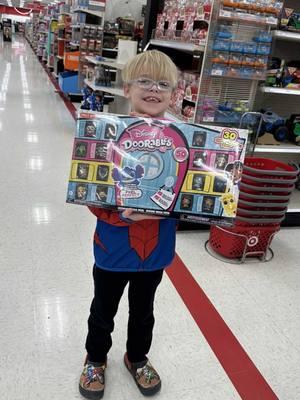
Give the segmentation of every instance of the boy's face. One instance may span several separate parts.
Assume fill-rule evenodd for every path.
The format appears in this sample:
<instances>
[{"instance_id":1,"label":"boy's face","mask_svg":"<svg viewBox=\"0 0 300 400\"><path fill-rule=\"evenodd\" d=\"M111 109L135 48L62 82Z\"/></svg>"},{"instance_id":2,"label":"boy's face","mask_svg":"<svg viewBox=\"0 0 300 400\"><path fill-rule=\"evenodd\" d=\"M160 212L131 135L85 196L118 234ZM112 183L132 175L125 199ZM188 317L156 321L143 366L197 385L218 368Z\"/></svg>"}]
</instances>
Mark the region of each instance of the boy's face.
<instances>
[{"instance_id":1,"label":"boy's face","mask_svg":"<svg viewBox=\"0 0 300 400\"><path fill-rule=\"evenodd\" d=\"M143 89L139 87L136 83L130 84L124 84L124 93L127 98L131 101L132 107L132 111L141 114L146 114L152 117L163 117L165 112L169 106L172 94L172 90L167 91L163 91L159 90L156 84L153 84L152 88L148 89Z\"/></svg>"}]
</instances>

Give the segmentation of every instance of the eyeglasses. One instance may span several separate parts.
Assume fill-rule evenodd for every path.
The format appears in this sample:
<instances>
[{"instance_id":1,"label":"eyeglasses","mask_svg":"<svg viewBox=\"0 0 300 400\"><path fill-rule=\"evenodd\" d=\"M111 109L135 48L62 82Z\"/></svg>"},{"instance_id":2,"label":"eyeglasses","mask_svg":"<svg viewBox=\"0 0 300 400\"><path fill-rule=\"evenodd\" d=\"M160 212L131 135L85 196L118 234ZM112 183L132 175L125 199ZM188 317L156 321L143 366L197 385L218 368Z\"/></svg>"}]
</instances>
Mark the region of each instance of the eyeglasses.
<instances>
[{"instance_id":1,"label":"eyeglasses","mask_svg":"<svg viewBox=\"0 0 300 400\"><path fill-rule=\"evenodd\" d=\"M127 82L130 84L136 84L139 88L147 90L151 89L154 85L159 89L157 90L168 92L166 91L170 91L175 87L169 81L165 80L156 81L149 78L140 78Z\"/></svg>"}]
</instances>

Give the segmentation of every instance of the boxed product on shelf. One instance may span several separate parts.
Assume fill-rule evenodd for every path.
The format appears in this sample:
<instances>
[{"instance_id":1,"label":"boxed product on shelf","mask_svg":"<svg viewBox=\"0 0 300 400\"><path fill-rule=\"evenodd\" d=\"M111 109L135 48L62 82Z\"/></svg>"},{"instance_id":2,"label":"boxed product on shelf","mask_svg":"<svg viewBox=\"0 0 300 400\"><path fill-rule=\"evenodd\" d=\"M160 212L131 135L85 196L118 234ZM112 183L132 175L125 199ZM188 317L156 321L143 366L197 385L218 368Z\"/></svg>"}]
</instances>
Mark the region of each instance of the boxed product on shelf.
<instances>
[{"instance_id":1,"label":"boxed product on shelf","mask_svg":"<svg viewBox=\"0 0 300 400\"><path fill-rule=\"evenodd\" d=\"M104 114L80 113L77 122L77 128L74 143L67 195L67 202L72 203L121 210L128 207L140 212L189 221L223 225L232 225L236 214L239 186L247 139L247 130L181 123L166 120Z\"/></svg>"},{"instance_id":2,"label":"boxed product on shelf","mask_svg":"<svg viewBox=\"0 0 300 400\"><path fill-rule=\"evenodd\" d=\"M268 72L267 70L266 86L277 87L281 87L293 89L300 89L300 60L296 60L287 62L285 60L281 60L278 58L274 57L270 60Z\"/></svg>"},{"instance_id":3,"label":"boxed product on shelf","mask_svg":"<svg viewBox=\"0 0 300 400\"><path fill-rule=\"evenodd\" d=\"M282 1L272 0L238 0L240 1L232 0L223 0L223 6L231 9L231 8L248 12L260 13L265 14L271 14L278 15L282 9L283 3Z\"/></svg>"},{"instance_id":4,"label":"boxed product on shelf","mask_svg":"<svg viewBox=\"0 0 300 400\"><path fill-rule=\"evenodd\" d=\"M179 71L178 85L172 94L169 109L170 112L179 118L185 121L193 121L195 109L195 104L197 100L199 84L199 74L187 71Z\"/></svg>"},{"instance_id":5,"label":"boxed product on shelf","mask_svg":"<svg viewBox=\"0 0 300 400\"><path fill-rule=\"evenodd\" d=\"M80 93L80 91L78 88L78 73L76 72L66 71L64 72L59 74L59 80L58 80L61 91L65 93Z\"/></svg>"},{"instance_id":6,"label":"boxed product on shelf","mask_svg":"<svg viewBox=\"0 0 300 400\"><path fill-rule=\"evenodd\" d=\"M84 24L86 21L86 13L81 12L79 13L73 13L72 16L72 24L76 25L77 24L82 24L80 23Z\"/></svg>"},{"instance_id":7,"label":"boxed product on shelf","mask_svg":"<svg viewBox=\"0 0 300 400\"><path fill-rule=\"evenodd\" d=\"M80 53L79 51L76 51L72 52L65 52L64 55L64 65L66 70L71 70L76 71L78 70L79 62L79 57Z\"/></svg>"},{"instance_id":8,"label":"boxed product on shelf","mask_svg":"<svg viewBox=\"0 0 300 400\"><path fill-rule=\"evenodd\" d=\"M198 0L194 1L184 0L182 1L165 1L163 13L158 14L156 28L153 33L153 36L157 39L163 39L179 41L190 42L196 45L201 45L205 44L208 31L208 23L210 19L212 4L212 0Z\"/></svg>"},{"instance_id":9,"label":"boxed product on shelf","mask_svg":"<svg viewBox=\"0 0 300 400\"><path fill-rule=\"evenodd\" d=\"M300 12L296 12L294 9L286 7L285 6L282 10L280 17L280 29L285 30L291 31L298 32L300 33Z\"/></svg>"}]
</instances>

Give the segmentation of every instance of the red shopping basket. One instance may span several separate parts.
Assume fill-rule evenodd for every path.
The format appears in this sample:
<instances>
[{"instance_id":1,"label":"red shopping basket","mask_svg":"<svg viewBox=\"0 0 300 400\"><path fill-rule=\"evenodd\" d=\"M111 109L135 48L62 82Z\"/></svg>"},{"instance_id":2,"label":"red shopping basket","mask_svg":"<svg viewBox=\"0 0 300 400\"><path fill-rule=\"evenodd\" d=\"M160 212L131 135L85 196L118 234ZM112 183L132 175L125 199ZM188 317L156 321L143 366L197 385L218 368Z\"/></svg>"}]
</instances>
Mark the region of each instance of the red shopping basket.
<instances>
[{"instance_id":1,"label":"red shopping basket","mask_svg":"<svg viewBox=\"0 0 300 400\"><path fill-rule=\"evenodd\" d=\"M237 209L237 216L241 217L252 218L278 218L284 216L286 212L287 208L281 210L267 209L246 209L239 207Z\"/></svg>"},{"instance_id":2,"label":"red shopping basket","mask_svg":"<svg viewBox=\"0 0 300 400\"><path fill-rule=\"evenodd\" d=\"M243 226L244 227L265 226L269 226L280 225L280 223L284 220L285 216L285 214L281 214L280 216L255 216L257 217L251 216L244 216L238 215L235 220L235 227L239 227Z\"/></svg>"},{"instance_id":3,"label":"red shopping basket","mask_svg":"<svg viewBox=\"0 0 300 400\"><path fill-rule=\"evenodd\" d=\"M236 226L232 228L225 228L211 225L210 232L209 243L212 250L226 258L233 259L242 258L246 256L252 256L265 255L276 232L280 231L280 225L279 224L272 226L256 226L252 227L246 226Z\"/></svg>"},{"instance_id":4,"label":"red shopping basket","mask_svg":"<svg viewBox=\"0 0 300 400\"><path fill-rule=\"evenodd\" d=\"M242 177L241 182L248 185L252 185L256 187L270 187L286 189L294 186L298 178L296 177L291 178L293 179L279 179L273 178L275 179L265 178L259 178L245 174L243 174Z\"/></svg>"},{"instance_id":5,"label":"red shopping basket","mask_svg":"<svg viewBox=\"0 0 300 400\"><path fill-rule=\"evenodd\" d=\"M238 207L243 209L250 210L266 210L283 211L287 209L289 202L283 202L279 203L268 201L270 202L256 201L248 201L244 200L241 198L239 198L238 205Z\"/></svg>"},{"instance_id":6,"label":"red shopping basket","mask_svg":"<svg viewBox=\"0 0 300 400\"><path fill-rule=\"evenodd\" d=\"M264 194L256 194L260 192L256 192L255 194L252 193L248 193L241 190L239 194L239 200L241 199L247 201L263 202L278 203L281 207L281 203L284 203L289 202L290 198L290 194L286 195L282 195L276 194L277 195L271 194L266 195Z\"/></svg>"},{"instance_id":7,"label":"red shopping basket","mask_svg":"<svg viewBox=\"0 0 300 400\"><path fill-rule=\"evenodd\" d=\"M263 158L251 157L246 157L244 163L243 173L247 175L264 177L268 179L268 178L281 177L284 179L290 179L296 177L300 171L296 165L291 165L275 160Z\"/></svg>"},{"instance_id":8,"label":"red shopping basket","mask_svg":"<svg viewBox=\"0 0 300 400\"><path fill-rule=\"evenodd\" d=\"M248 175L246 171L242 173L242 181L244 181L254 185L267 184L282 186L291 185L297 182L298 179L297 176L287 177L277 177L267 178L263 176Z\"/></svg>"},{"instance_id":9,"label":"red shopping basket","mask_svg":"<svg viewBox=\"0 0 300 400\"><path fill-rule=\"evenodd\" d=\"M242 182L240 184L240 189L245 192L252 194L264 194L266 195L271 194L288 195L294 190L295 186L296 185L291 185L283 187L273 186L257 186L250 184Z\"/></svg>"}]
</instances>

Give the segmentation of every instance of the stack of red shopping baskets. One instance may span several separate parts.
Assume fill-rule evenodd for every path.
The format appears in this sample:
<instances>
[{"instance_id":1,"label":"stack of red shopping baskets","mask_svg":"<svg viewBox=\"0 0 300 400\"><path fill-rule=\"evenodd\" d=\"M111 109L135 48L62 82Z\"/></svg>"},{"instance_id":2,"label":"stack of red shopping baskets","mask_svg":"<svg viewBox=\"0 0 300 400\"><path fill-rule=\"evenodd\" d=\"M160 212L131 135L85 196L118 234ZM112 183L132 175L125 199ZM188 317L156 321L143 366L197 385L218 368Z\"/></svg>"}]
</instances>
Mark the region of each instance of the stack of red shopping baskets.
<instances>
[{"instance_id":1,"label":"stack of red shopping baskets","mask_svg":"<svg viewBox=\"0 0 300 400\"><path fill-rule=\"evenodd\" d=\"M275 233L279 231L281 222L283 221L293 189L297 180L298 168L275 160L262 158L246 157L240 186L240 192L235 225L230 228L225 228L217 226L212 226L210 232L210 237L208 243L209 247L216 253L228 259L238 259L243 262L247 256L257 256L264 260L266 260L268 250Z\"/></svg>"}]
</instances>

